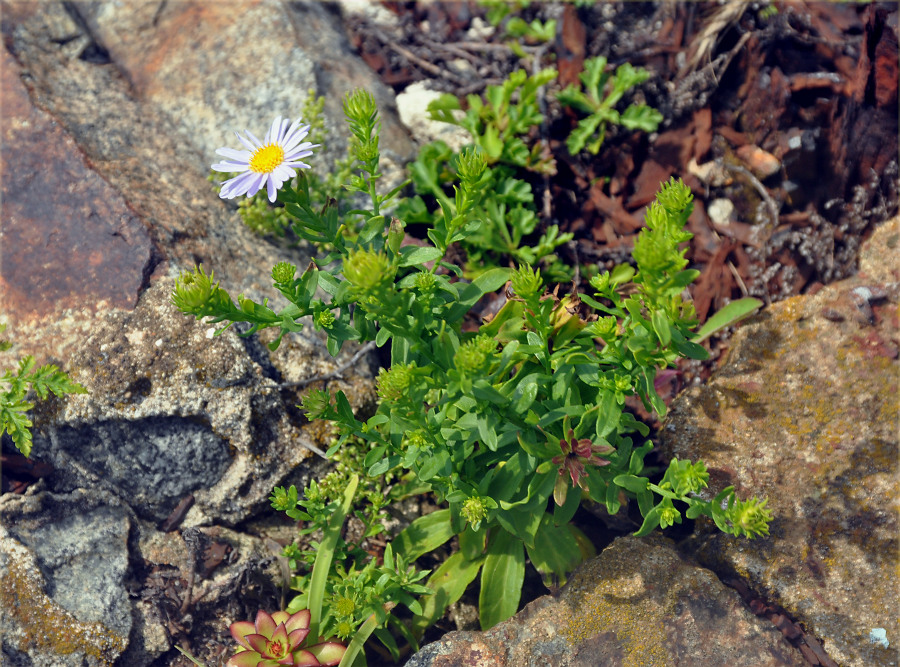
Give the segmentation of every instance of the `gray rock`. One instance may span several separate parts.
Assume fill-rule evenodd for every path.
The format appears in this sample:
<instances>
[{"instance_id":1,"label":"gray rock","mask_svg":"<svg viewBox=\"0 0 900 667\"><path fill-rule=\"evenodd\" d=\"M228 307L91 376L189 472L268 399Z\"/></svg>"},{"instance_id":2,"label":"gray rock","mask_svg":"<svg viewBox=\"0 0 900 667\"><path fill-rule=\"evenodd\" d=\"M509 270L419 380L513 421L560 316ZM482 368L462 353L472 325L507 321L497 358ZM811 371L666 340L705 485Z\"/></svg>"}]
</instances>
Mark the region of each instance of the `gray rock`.
<instances>
[{"instance_id":1,"label":"gray rock","mask_svg":"<svg viewBox=\"0 0 900 667\"><path fill-rule=\"evenodd\" d=\"M673 403L661 440L666 455L705 460L711 475L711 493L733 483L742 496L767 496L774 517L769 538L750 541L727 538L703 523L692 547L704 564L719 571L734 572L783 608L823 641L825 652L842 666L898 665L900 634L896 610L899 594L896 573L900 478L898 474L898 323L900 219L895 218L875 231L861 255L859 275L826 287L813 296L796 297L773 305L736 332L726 363L705 386L689 390ZM890 646L869 639L872 631L883 628Z\"/></svg>"},{"instance_id":2,"label":"gray rock","mask_svg":"<svg viewBox=\"0 0 900 667\"><path fill-rule=\"evenodd\" d=\"M734 591L724 586L713 573L682 558L669 541L657 535L647 538L622 537L575 572L557 597L544 596L526 606L521 613L485 632L452 632L418 652L406 663L406 667L544 667L594 667L598 665L666 665L683 664L730 667L751 667L807 664L771 624L749 612Z\"/></svg>"},{"instance_id":3,"label":"gray rock","mask_svg":"<svg viewBox=\"0 0 900 667\"><path fill-rule=\"evenodd\" d=\"M131 547L121 538L124 559L109 570L117 581L95 579L89 567L62 563L43 550L36 535L60 543L40 521L52 515L44 504L35 507L34 522L16 522L17 536L4 535L7 558L4 595L32 597L58 621L48 635L40 614L4 616L4 660L14 664L150 664L193 630L187 619L216 617L215 627L193 628L209 638L204 645L229 644L226 624L255 614L236 602L246 595L249 576L274 580L272 550L248 535L215 536L215 521L235 525L268 506L267 498L275 484L303 483L322 471L305 445L329 446L330 430L307 423L295 408L300 390L265 388L333 371L357 350L349 344L336 361L328 355L320 337L310 330L288 337L276 354L266 350L267 335L243 340L233 329L214 337L215 327L179 313L168 300L177 275L200 261L234 297L242 293L259 301L272 296L270 269L281 260L305 267L310 250L274 245L251 234L241 222L232 203L219 200L207 179L216 148L233 142L231 129L264 131L276 115L297 116L310 88L325 96L329 149L316 154L315 166L324 171L344 149L346 133L341 106L342 95L358 85L371 89L382 109L382 152L399 162L412 155L412 144L396 117L391 94L352 52L335 13L321 4L268 1L252 4L139 2L3 2L3 90L2 145L4 210L0 294L14 358L33 353L39 363L58 363L90 393L38 403L33 457L55 468L43 482L54 496L102 496L142 535ZM180 525L227 546L228 558L211 574L185 562L166 562L183 538L155 528L188 492L196 501ZM98 510L60 523L56 531L78 527L86 541L102 542L121 527L121 516ZM109 604L100 605L101 621L85 615L70 590L115 589L126 603L116 613L132 630L108 620ZM371 371L365 357L329 388L344 389L357 409L372 404ZM187 616L169 606L186 585L202 602L187 601ZM121 573L131 567L139 597L128 601ZM6 524L20 497L11 496L3 511ZM267 589L266 606L278 597Z\"/></svg>"},{"instance_id":4,"label":"gray rock","mask_svg":"<svg viewBox=\"0 0 900 667\"><path fill-rule=\"evenodd\" d=\"M26 496L4 495L0 502L5 528L0 528L0 597L0 625L3 631L3 652L10 665L90 666L109 665L125 650L132 625L131 609L124 583L128 565L129 516L115 498L101 492L80 490L70 494L37 493Z\"/></svg>"}]
</instances>

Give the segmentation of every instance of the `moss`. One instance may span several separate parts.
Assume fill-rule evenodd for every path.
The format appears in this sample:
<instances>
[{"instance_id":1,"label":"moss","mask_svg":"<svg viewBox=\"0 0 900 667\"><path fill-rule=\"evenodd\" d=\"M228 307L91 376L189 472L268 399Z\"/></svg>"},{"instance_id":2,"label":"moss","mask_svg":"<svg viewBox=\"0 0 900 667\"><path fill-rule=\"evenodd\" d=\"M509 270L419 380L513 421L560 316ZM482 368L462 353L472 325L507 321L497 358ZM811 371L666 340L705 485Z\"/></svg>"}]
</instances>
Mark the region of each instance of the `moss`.
<instances>
[{"instance_id":1,"label":"moss","mask_svg":"<svg viewBox=\"0 0 900 667\"><path fill-rule=\"evenodd\" d=\"M16 622L21 629L18 650L23 651L33 648L59 655L79 653L95 658L99 664L113 666L115 659L127 648L127 638L118 635L99 622L87 623L81 622L47 596L38 582L36 574L10 554L6 573L0 586L0 605Z\"/></svg>"}]
</instances>

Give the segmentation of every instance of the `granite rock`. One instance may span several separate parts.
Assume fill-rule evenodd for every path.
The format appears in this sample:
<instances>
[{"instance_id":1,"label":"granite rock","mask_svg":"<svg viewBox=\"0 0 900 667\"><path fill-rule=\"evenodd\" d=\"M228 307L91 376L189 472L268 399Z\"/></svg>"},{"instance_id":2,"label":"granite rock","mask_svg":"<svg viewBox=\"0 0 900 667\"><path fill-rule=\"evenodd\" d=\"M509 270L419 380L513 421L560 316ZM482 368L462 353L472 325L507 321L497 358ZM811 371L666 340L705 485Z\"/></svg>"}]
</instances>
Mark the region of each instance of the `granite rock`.
<instances>
[{"instance_id":1,"label":"granite rock","mask_svg":"<svg viewBox=\"0 0 900 667\"><path fill-rule=\"evenodd\" d=\"M703 563L717 571L737 574L759 593L779 605L821 640L827 654L841 665L865 667L899 664L900 628L895 611L900 594L897 578L900 481L898 466L900 407L898 403L898 297L900 293L900 219L895 218L877 229L862 251L858 275L825 287L813 296L799 296L773 305L737 331L726 362L706 385L689 390L673 403L663 431L662 448L666 455L705 460L711 475L711 493L733 483L741 496L765 496L774 515L770 537L751 541L730 539L703 522L691 546ZM871 633L883 629L890 646L869 640Z\"/></svg>"},{"instance_id":2,"label":"granite rock","mask_svg":"<svg viewBox=\"0 0 900 667\"><path fill-rule=\"evenodd\" d=\"M485 632L453 632L426 646L406 663L406 667L546 667L594 667L598 665L670 665L683 664L730 667L753 667L807 664L798 653L770 623L749 613L737 593L724 586L712 572L681 557L671 542L657 535L647 538L622 537L577 570L557 596L544 596L527 605L521 613Z\"/></svg>"}]
</instances>

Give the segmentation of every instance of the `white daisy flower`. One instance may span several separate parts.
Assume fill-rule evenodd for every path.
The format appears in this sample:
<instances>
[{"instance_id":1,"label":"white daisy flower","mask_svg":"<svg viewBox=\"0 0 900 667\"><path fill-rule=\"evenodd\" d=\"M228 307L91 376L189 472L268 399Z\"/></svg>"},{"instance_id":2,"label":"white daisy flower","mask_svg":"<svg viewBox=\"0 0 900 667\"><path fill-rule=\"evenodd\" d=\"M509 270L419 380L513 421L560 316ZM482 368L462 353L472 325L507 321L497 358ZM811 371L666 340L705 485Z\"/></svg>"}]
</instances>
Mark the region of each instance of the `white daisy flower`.
<instances>
[{"instance_id":1,"label":"white daisy flower","mask_svg":"<svg viewBox=\"0 0 900 667\"><path fill-rule=\"evenodd\" d=\"M289 120L279 117L274 120L262 143L247 129L245 138L235 131L238 140L249 150L237 150L225 147L218 149L216 153L228 159L212 165L213 170L232 173L241 172L238 176L223 182L219 197L229 199L242 195L253 196L265 186L270 201L275 202L278 191L285 182L296 176L295 167L311 168L299 159L312 155L312 149L320 145L304 141L310 129L309 125L302 125L299 118L288 127Z\"/></svg>"}]
</instances>

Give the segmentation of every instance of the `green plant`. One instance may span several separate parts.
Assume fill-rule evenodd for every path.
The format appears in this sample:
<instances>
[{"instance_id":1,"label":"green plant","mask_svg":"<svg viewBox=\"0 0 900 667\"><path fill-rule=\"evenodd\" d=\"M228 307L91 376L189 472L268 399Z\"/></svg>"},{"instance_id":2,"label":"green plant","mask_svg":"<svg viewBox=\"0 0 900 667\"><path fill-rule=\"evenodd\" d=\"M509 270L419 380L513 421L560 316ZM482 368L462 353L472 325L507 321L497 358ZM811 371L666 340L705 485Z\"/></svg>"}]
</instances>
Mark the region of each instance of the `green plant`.
<instances>
[{"instance_id":1,"label":"green plant","mask_svg":"<svg viewBox=\"0 0 900 667\"><path fill-rule=\"evenodd\" d=\"M606 72L607 60L603 56L584 60L584 71L579 75L584 90L578 90L572 83L557 95L561 103L588 114L570 134L566 141L570 154L575 155L586 148L589 153L597 155L605 138L608 123L618 124L630 130L655 131L663 118L658 111L644 104L630 104L621 114L614 108L629 89L647 80L650 74L646 69L633 67L630 63L624 63L617 68L614 75Z\"/></svg>"},{"instance_id":2,"label":"green plant","mask_svg":"<svg viewBox=\"0 0 900 667\"><path fill-rule=\"evenodd\" d=\"M60 397L66 394L75 394L88 393L85 388L71 380L67 374L54 365L48 364L35 369L35 359L30 356L25 356L18 363L16 372L8 368L0 378L0 382L6 387L0 393L0 435L5 430L11 437L14 444L25 457L30 456L32 445L31 428L33 424L26 414L34 407L34 403L27 399L30 390L41 400L46 399L50 393ZM4 340L0 340L0 352L9 349L12 345ZM6 325L0 325L0 334L5 330Z\"/></svg>"},{"instance_id":3,"label":"green plant","mask_svg":"<svg viewBox=\"0 0 900 667\"><path fill-rule=\"evenodd\" d=\"M336 642L325 642L307 645L305 640L310 636L310 624L311 614L307 609L291 614L280 610L271 615L260 609L254 622L236 622L231 624L230 629L232 636L239 645L238 652L226 663L226 667L273 667L277 665L290 665L294 667L313 667L338 665L346 651L346 647Z\"/></svg>"},{"instance_id":4,"label":"green plant","mask_svg":"<svg viewBox=\"0 0 900 667\"><path fill-rule=\"evenodd\" d=\"M515 72L500 86L488 86L484 100L473 94L467 98L468 110L459 120L453 112L460 109L460 101L452 95L445 95L428 105L433 119L458 125L468 131L487 164L480 177L473 185L476 204L470 216L482 223L460 242L467 254L466 275L472 278L503 260L534 265L542 264L546 273L561 281L571 279L571 272L558 259L554 250L572 239L572 234L560 234L557 225L550 225L532 245L524 242L537 232L539 220L534 207L534 196L531 183L519 177L522 171L555 174L555 162L537 146L530 150L525 143L534 128L543 121L537 98L539 88L555 78L556 70L548 69L530 77L522 70ZM459 180L458 171L460 156L440 141L425 145L409 168L416 195L399 204L397 215L407 223L432 224L455 205L448 195L449 188Z\"/></svg>"},{"instance_id":5,"label":"green plant","mask_svg":"<svg viewBox=\"0 0 900 667\"><path fill-rule=\"evenodd\" d=\"M730 487L714 498L704 497L708 476L702 463L673 461L659 483L653 483L643 461L653 444L634 442L649 430L623 408L627 396L637 395L649 409L663 415L666 407L654 388L656 372L684 356L701 360L708 353L693 340L697 323L692 304L681 296L699 272L688 269L681 244L691 236L683 229L693 205L690 190L679 180L664 184L650 208L633 252L634 266L621 265L590 279L591 293L548 294L539 270L527 265L490 268L468 282L447 254L451 244L472 239L482 228L490 157L482 147L468 148L456 157L453 197L435 195L440 211L432 217L424 246L403 246L403 220L386 218L382 206L399 193L379 194L377 111L369 94L358 91L345 99L344 109L355 141L356 169L348 188L367 193L372 207L342 212L334 205L312 208L304 174L277 196L295 219L294 234L331 250L297 277L295 267L282 261L272 269L274 286L288 304L278 311L240 296L237 303L199 267L180 276L172 300L183 312L221 322L249 322L248 335L262 328L276 328L281 336L302 329L306 315L326 334L328 350L335 355L347 340L390 345L390 366L377 374L379 409L364 422L356 418L345 394L311 390L301 403L310 418L334 421L341 436L328 452L334 455L351 437L363 440L369 448L362 465L373 478L392 471L418 489L432 493L446 507L414 521L385 550L384 567L358 560L336 540L320 542L306 597L296 604L314 605L324 599L329 577L317 582L318 563L326 550L348 565L339 571L326 617L345 629L383 627L389 615L379 603L400 601L416 613L410 632L416 638L481 574L481 624L487 628L516 612L527 557L543 576L559 581L593 551L589 541L570 521L584 496L604 504L613 515L631 498L644 518L638 534L705 514L730 535L764 536L771 515L762 501L739 501ZM429 594L416 606L409 594L421 584L407 564L455 537L460 547L428 579ZM276 490L274 499L282 510L300 510L319 526L327 507L311 485L302 501L294 491ZM509 298L501 310L476 331L463 331L463 321L482 296L507 286Z\"/></svg>"},{"instance_id":6,"label":"green plant","mask_svg":"<svg viewBox=\"0 0 900 667\"><path fill-rule=\"evenodd\" d=\"M358 492L359 475L338 472L335 479L330 474L322 484L312 481L300 497L295 487L275 489L271 498L273 508L284 512L293 519L304 523L299 535L314 535L322 532L322 542L313 544L314 549L305 551L291 544L284 551L293 569L305 572L292 579L292 588L302 592L288 604L288 612L308 608L313 599L329 601L321 615L320 634L348 639L371 618L376 618L372 631L392 654L399 660L399 646L384 626L388 624L414 643L414 637L388 612L398 604L403 604L416 613L422 612L416 596L430 593L420 582L428 574L411 567L409 560L394 555L390 542L385 546L381 566L363 547L364 541L380 534L383 530L379 517L380 510L388 501L382 494L381 486L367 492ZM354 515L362 522L362 529L353 531L357 538L349 542L329 527L342 524L345 517L353 506L358 507ZM323 551L331 554L331 567L320 566Z\"/></svg>"}]
</instances>

